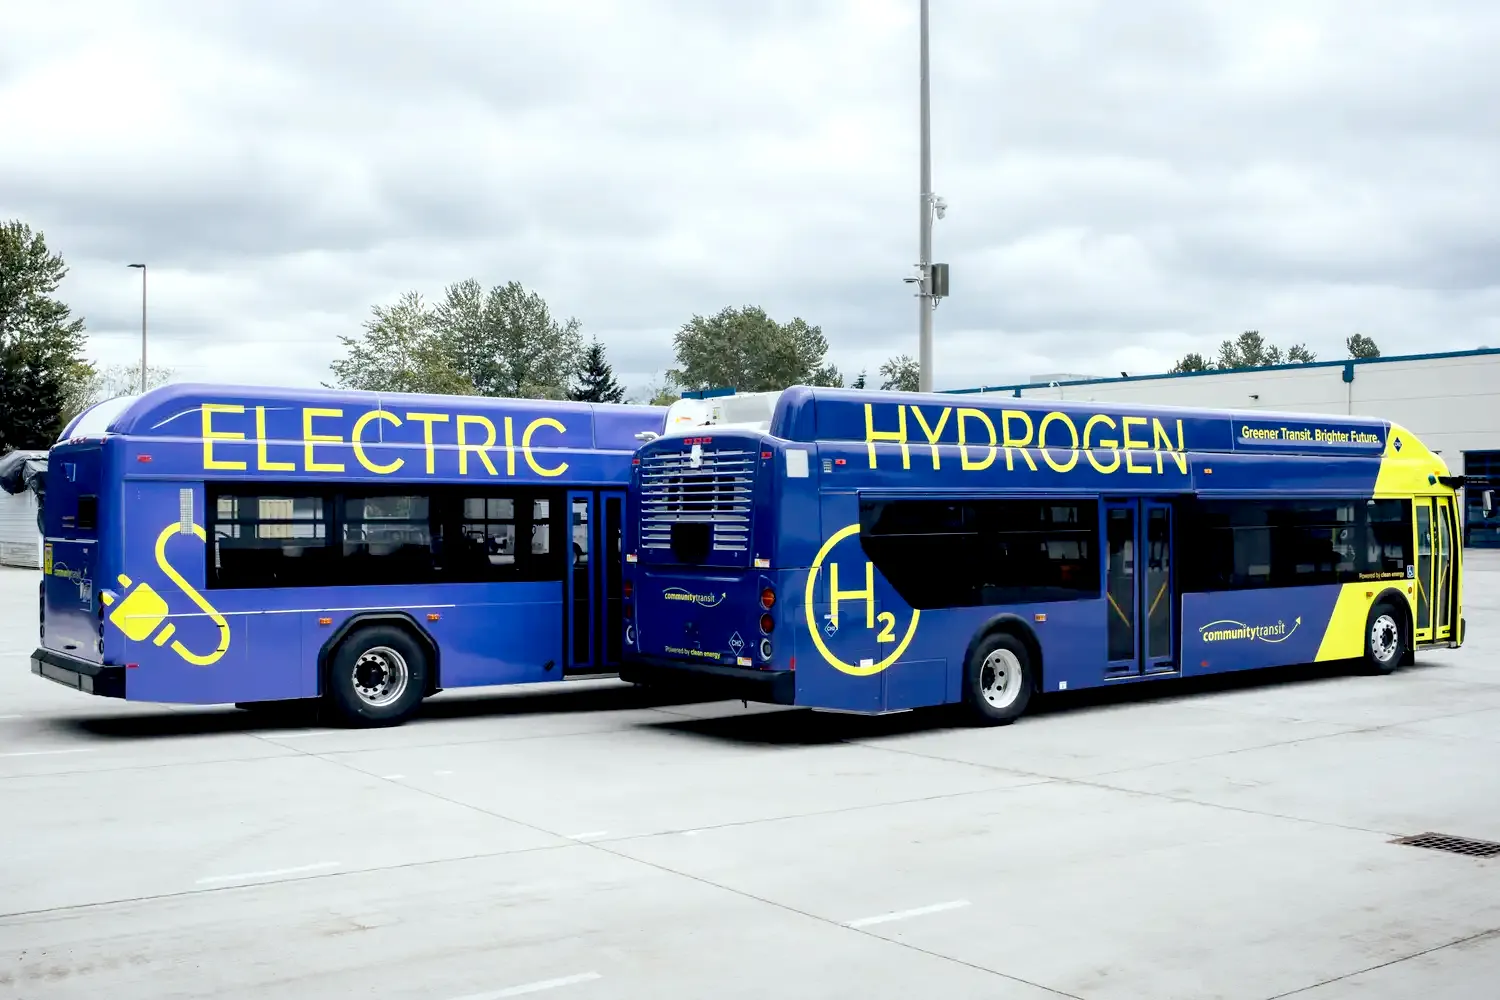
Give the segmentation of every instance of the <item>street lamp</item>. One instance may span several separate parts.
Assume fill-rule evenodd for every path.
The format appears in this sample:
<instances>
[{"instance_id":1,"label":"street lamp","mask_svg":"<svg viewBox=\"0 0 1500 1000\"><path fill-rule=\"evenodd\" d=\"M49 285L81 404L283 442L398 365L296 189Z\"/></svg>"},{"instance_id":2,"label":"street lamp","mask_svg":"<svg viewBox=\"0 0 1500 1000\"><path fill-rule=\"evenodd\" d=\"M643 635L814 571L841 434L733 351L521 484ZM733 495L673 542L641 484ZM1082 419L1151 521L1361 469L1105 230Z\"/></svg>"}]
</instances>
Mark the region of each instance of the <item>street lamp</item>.
<instances>
[{"instance_id":1,"label":"street lamp","mask_svg":"<svg viewBox=\"0 0 1500 1000\"><path fill-rule=\"evenodd\" d=\"M142 274L141 299L141 361L140 390L143 395L147 390L147 265L143 263L127 265L131 268L139 268Z\"/></svg>"},{"instance_id":2,"label":"street lamp","mask_svg":"<svg viewBox=\"0 0 1500 1000\"><path fill-rule=\"evenodd\" d=\"M920 0L920 203L918 276L907 281L918 285L919 311L919 391L930 392L933 388L933 363L932 322L937 300L948 295L948 265L932 262L932 233L934 216L940 219L945 216L947 204L932 193L930 123L929 0Z\"/></svg>"}]
</instances>

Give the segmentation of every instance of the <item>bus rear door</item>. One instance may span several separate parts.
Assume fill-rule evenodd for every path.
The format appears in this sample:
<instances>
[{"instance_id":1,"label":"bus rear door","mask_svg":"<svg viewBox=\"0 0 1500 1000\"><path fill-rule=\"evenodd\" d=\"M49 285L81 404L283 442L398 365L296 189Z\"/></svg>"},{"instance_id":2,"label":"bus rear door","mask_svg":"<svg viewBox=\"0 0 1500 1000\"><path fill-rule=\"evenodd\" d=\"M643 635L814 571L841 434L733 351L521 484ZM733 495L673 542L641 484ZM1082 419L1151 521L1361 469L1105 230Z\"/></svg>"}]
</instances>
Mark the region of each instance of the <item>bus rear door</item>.
<instances>
[{"instance_id":1,"label":"bus rear door","mask_svg":"<svg viewBox=\"0 0 1500 1000\"><path fill-rule=\"evenodd\" d=\"M623 581L622 574L625 495L623 489L570 490L567 500L571 562L565 581L565 674L608 673L618 671L623 639Z\"/></svg>"}]
</instances>

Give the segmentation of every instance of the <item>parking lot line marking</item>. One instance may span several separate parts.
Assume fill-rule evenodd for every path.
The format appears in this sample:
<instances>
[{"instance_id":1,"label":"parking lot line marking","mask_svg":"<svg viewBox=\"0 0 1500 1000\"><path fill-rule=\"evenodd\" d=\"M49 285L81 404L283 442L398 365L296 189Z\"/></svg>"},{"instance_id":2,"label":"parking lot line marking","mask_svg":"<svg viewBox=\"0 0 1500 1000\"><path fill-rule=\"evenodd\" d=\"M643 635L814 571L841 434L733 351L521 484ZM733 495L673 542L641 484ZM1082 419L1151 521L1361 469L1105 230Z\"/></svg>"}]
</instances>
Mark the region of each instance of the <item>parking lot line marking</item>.
<instances>
[{"instance_id":1,"label":"parking lot line marking","mask_svg":"<svg viewBox=\"0 0 1500 1000\"><path fill-rule=\"evenodd\" d=\"M392 774L390 775L381 776L383 780L400 780L404 779L404 774Z\"/></svg>"},{"instance_id":2,"label":"parking lot line marking","mask_svg":"<svg viewBox=\"0 0 1500 1000\"><path fill-rule=\"evenodd\" d=\"M573 834L571 835L565 835L567 839L580 840L596 839L608 835L609 831L605 830L599 830Z\"/></svg>"},{"instance_id":3,"label":"parking lot line marking","mask_svg":"<svg viewBox=\"0 0 1500 1000\"><path fill-rule=\"evenodd\" d=\"M23 718L23 716L18 714L8 714L6 715L0 715L0 721L13 720Z\"/></svg>"},{"instance_id":4,"label":"parking lot line marking","mask_svg":"<svg viewBox=\"0 0 1500 1000\"><path fill-rule=\"evenodd\" d=\"M589 972L580 974L524 984L491 992L472 994L456 998L452 1000L497 1000L524 995L600 979L601 975L595 972Z\"/></svg>"},{"instance_id":5,"label":"parking lot line marking","mask_svg":"<svg viewBox=\"0 0 1500 1000\"><path fill-rule=\"evenodd\" d=\"M273 730L260 730L259 734L267 738L278 739L292 739L315 736L331 735L343 732L342 730L334 730L325 729L321 730L309 730L280 732Z\"/></svg>"},{"instance_id":6,"label":"parking lot line marking","mask_svg":"<svg viewBox=\"0 0 1500 1000\"><path fill-rule=\"evenodd\" d=\"M966 900L955 900L912 909L897 911L846 922L845 926L852 928L860 928L966 907L971 904Z\"/></svg>"},{"instance_id":7,"label":"parking lot line marking","mask_svg":"<svg viewBox=\"0 0 1500 1000\"><path fill-rule=\"evenodd\" d=\"M72 748L68 749L62 749L27 751L2 753L0 757L7 758L28 757L46 755L54 755L87 752L92 752L94 748Z\"/></svg>"},{"instance_id":8,"label":"parking lot line marking","mask_svg":"<svg viewBox=\"0 0 1500 1000\"><path fill-rule=\"evenodd\" d=\"M197 879L196 884L202 885L226 882L243 881L271 878L288 875L328 869L338 867L339 862L322 862L312 864L280 869L225 875L209 876Z\"/></svg>"}]
</instances>

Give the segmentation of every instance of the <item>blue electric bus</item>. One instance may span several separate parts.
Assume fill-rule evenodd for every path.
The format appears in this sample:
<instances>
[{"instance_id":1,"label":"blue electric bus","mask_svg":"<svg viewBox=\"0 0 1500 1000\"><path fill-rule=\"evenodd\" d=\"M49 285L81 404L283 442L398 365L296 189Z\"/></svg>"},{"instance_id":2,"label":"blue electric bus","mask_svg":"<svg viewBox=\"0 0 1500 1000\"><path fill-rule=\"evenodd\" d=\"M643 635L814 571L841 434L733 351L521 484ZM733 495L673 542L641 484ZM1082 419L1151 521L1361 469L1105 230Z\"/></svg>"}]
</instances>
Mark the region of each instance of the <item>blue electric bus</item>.
<instances>
[{"instance_id":1,"label":"blue electric bus","mask_svg":"<svg viewBox=\"0 0 1500 1000\"><path fill-rule=\"evenodd\" d=\"M618 670L623 632L621 544L631 457L640 437L663 432L667 408L484 398L178 384L100 404L73 421L49 452L40 607L41 643L31 659L33 673L97 695L156 702L249 704L320 698L340 717L355 725L398 724L438 689L530 682Z\"/></svg>"},{"instance_id":2,"label":"blue electric bus","mask_svg":"<svg viewBox=\"0 0 1500 1000\"><path fill-rule=\"evenodd\" d=\"M1421 648L1463 643L1461 548L1455 491L1463 483L1405 428L1377 419L900 393L794 387L779 393L701 401L700 418L640 447L631 481L633 518L626 537L627 649L623 678L668 684L691 675L715 678L737 696L765 702L874 713L961 702L982 722L1003 723L1018 717L1037 693L1329 660L1364 659L1375 671L1392 671Z\"/></svg>"}]
</instances>

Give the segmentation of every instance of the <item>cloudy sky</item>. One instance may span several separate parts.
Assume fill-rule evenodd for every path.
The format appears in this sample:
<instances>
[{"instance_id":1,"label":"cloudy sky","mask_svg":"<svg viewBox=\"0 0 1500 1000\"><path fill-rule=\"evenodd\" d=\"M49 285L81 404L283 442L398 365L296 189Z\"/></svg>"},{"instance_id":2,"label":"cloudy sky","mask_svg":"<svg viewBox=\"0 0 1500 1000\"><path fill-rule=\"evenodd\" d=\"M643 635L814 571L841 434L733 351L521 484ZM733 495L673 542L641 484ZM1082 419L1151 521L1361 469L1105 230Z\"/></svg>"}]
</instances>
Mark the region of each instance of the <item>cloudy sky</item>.
<instances>
[{"instance_id":1,"label":"cloudy sky","mask_svg":"<svg viewBox=\"0 0 1500 1000\"><path fill-rule=\"evenodd\" d=\"M907 285L917 240L917 0L264 0L250 1L0 0L0 215L40 227L73 267L64 294L89 325L93 356L105 363L139 360L139 260L150 264L151 356L183 379L317 385L345 334L408 288L434 298L453 280L521 281L604 341L626 383L641 387L671 364L670 334L691 316L749 302L823 326L834 362L851 374L916 346L916 304ZM1500 345L1500 4L1483 0L932 0L934 188L951 206L935 235L936 257L952 265L952 294L935 315L938 387L1022 380L1034 372L1150 372L1248 327L1336 359L1349 332L1368 332L1388 354Z\"/></svg>"}]
</instances>

